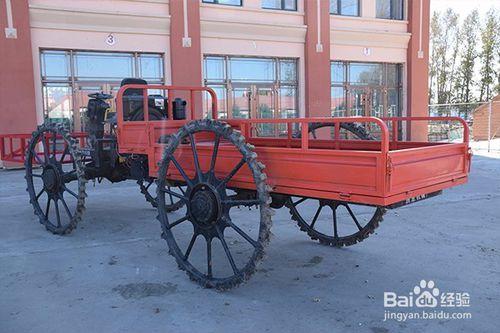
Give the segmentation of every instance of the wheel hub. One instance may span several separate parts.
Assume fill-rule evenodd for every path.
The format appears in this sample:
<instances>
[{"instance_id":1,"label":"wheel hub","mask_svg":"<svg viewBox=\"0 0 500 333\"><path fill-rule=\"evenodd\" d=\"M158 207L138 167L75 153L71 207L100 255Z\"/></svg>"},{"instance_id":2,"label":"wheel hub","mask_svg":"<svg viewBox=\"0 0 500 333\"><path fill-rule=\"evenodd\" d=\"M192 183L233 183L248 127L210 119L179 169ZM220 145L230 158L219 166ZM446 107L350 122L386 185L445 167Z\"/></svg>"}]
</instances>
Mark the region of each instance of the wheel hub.
<instances>
[{"instance_id":1,"label":"wheel hub","mask_svg":"<svg viewBox=\"0 0 500 333\"><path fill-rule=\"evenodd\" d=\"M203 184L201 184L193 189L189 203L190 213L193 222L197 224L202 227L208 227L216 223L218 219L220 210L220 204L218 196L214 190L210 186Z\"/></svg>"},{"instance_id":2,"label":"wheel hub","mask_svg":"<svg viewBox=\"0 0 500 333\"><path fill-rule=\"evenodd\" d=\"M44 186L44 188L48 191L53 193L58 191L60 187L60 183L61 183L59 174L56 168L53 167L49 165L49 166L45 167L42 174L42 178Z\"/></svg>"}]
</instances>

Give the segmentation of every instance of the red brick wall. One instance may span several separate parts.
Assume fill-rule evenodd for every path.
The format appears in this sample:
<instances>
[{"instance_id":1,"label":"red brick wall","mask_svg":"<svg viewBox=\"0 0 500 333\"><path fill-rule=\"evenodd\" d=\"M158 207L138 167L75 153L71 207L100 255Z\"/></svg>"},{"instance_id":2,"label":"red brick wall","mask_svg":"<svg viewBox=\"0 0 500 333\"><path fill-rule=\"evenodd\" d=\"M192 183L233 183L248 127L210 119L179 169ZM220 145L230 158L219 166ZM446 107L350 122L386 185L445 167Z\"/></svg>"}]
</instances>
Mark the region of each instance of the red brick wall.
<instances>
[{"instance_id":1,"label":"red brick wall","mask_svg":"<svg viewBox=\"0 0 500 333\"><path fill-rule=\"evenodd\" d=\"M473 116L472 135L474 140L488 140L488 128L489 108L489 104L484 104L474 111ZM491 120L491 138L500 137L500 95L493 99L492 107Z\"/></svg>"}]
</instances>

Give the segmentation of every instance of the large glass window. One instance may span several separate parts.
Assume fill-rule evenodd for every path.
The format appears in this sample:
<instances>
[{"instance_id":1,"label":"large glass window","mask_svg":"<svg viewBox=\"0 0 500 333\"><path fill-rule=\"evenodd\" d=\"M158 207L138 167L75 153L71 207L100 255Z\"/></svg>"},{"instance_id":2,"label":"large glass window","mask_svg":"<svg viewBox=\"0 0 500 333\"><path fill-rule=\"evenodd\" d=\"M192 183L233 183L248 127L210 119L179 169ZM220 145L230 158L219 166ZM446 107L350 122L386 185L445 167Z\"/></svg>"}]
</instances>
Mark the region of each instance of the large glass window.
<instances>
[{"instance_id":1,"label":"large glass window","mask_svg":"<svg viewBox=\"0 0 500 333\"><path fill-rule=\"evenodd\" d=\"M271 82L275 81L276 77L275 63L273 59L263 59L241 58L230 58L229 61L231 77L232 80L240 81L263 82Z\"/></svg>"},{"instance_id":2,"label":"large glass window","mask_svg":"<svg viewBox=\"0 0 500 333\"><path fill-rule=\"evenodd\" d=\"M330 14L349 16L359 16L359 0L330 0Z\"/></svg>"},{"instance_id":3,"label":"large glass window","mask_svg":"<svg viewBox=\"0 0 500 333\"><path fill-rule=\"evenodd\" d=\"M349 79L351 84L356 85L383 85L384 65L379 63L351 63L349 67Z\"/></svg>"},{"instance_id":4,"label":"large glass window","mask_svg":"<svg viewBox=\"0 0 500 333\"><path fill-rule=\"evenodd\" d=\"M292 11L296 11L297 9L297 0L262 0L261 4L262 8L267 9L288 10Z\"/></svg>"},{"instance_id":5,"label":"large glass window","mask_svg":"<svg viewBox=\"0 0 500 333\"><path fill-rule=\"evenodd\" d=\"M404 20L404 0L376 0L376 17L379 18L397 20Z\"/></svg>"},{"instance_id":6,"label":"large glass window","mask_svg":"<svg viewBox=\"0 0 500 333\"><path fill-rule=\"evenodd\" d=\"M377 63L365 63L333 61L331 64L331 110L333 116L367 116L388 117L401 115L401 99L402 91L401 68L401 64Z\"/></svg>"},{"instance_id":7,"label":"large glass window","mask_svg":"<svg viewBox=\"0 0 500 333\"><path fill-rule=\"evenodd\" d=\"M73 121L78 130L83 122L79 119L85 115L79 113L79 109L83 113L88 99L87 94L92 92L103 91L110 93L116 93L123 78L130 77L142 78L153 84L160 84L164 83L163 54L135 53L89 52L72 50L41 50L40 57L44 112L45 116L53 121L69 122L71 125Z\"/></svg>"},{"instance_id":8,"label":"large glass window","mask_svg":"<svg viewBox=\"0 0 500 333\"><path fill-rule=\"evenodd\" d=\"M95 53L83 52L75 52L74 57L75 71L74 76L79 80L120 80L126 77L132 77L134 70L134 59L132 54Z\"/></svg>"},{"instance_id":9,"label":"large glass window","mask_svg":"<svg viewBox=\"0 0 500 333\"><path fill-rule=\"evenodd\" d=\"M214 89L218 96L219 118L293 118L298 116L297 98L298 90L297 59L240 57L234 56L204 56L204 84ZM209 111L209 105L205 104L205 111Z\"/></svg>"},{"instance_id":10,"label":"large glass window","mask_svg":"<svg viewBox=\"0 0 500 333\"><path fill-rule=\"evenodd\" d=\"M238 6L242 6L242 0L204 0L201 2L206 3L216 4L227 5Z\"/></svg>"}]
</instances>

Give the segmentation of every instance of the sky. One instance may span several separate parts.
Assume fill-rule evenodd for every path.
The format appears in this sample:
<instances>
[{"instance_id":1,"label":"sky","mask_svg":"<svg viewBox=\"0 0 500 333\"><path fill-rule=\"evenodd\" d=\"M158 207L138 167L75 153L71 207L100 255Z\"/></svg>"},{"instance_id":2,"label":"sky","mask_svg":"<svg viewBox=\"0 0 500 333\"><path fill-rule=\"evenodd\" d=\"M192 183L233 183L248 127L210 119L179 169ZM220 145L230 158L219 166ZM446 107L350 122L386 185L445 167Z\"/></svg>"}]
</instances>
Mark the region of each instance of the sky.
<instances>
[{"instance_id":1,"label":"sky","mask_svg":"<svg viewBox=\"0 0 500 333\"><path fill-rule=\"evenodd\" d=\"M500 12L500 0L431 0L431 12L438 11L444 12L448 8L453 8L457 12L461 14L461 16L465 16L474 9L477 8L481 15L487 12L491 7L495 7L498 12Z\"/></svg>"}]
</instances>

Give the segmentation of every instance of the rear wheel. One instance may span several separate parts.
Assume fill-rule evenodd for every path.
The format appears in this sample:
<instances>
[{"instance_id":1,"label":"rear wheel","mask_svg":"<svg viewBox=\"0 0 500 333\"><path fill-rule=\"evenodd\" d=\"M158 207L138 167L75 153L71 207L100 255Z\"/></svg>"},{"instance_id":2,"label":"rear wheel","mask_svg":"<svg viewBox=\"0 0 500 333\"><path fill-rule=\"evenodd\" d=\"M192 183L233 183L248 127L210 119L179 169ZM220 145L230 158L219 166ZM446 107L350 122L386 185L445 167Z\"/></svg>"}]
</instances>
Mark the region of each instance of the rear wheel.
<instances>
[{"instance_id":1,"label":"rear wheel","mask_svg":"<svg viewBox=\"0 0 500 333\"><path fill-rule=\"evenodd\" d=\"M269 205L270 200L263 165L256 160L257 155L252 151L253 147L245 143L244 137L225 123L206 119L193 121L182 127L165 148L159 171L157 186L159 220L171 254L175 257L180 269L185 270L191 279L204 287L222 289L229 289L247 280L254 272L257 264L262 258L270 236L271 212ZM237 179L252 180L256 196L248 199L241 199L228 187L228 183ZM187 185L185 193L179 195L168 188L167 174L178 173ZM167 215L167 200L170 194L177 197L187 204L183 210ZM178 154L190 155L189 149L192 155L192 163L177 158ZM238 161L234 166L228 165L228 155ZM257 208L252 211L243 213L244 206ZM240 175L246 170L248 177ZM204 143L197 146L197 140ZM221 149L225 154L219 157Z\"/></svg>"},{"instance_id":2,"label":"rear wheel","mask_svg":"<svg viewBox=\"0 0 500 333\"><path fill-rule=\"evenodd\" d=\"M301 197L289 197L286 204L289 209L293 220L297 222L300 230L305 231L313 240L317 240L322 244L338 247L349 246L362 241L372 234L382 220L386 210L381 207L372 207L339 201ZM354 123L340 123L340 130L346 132L347 136L352 136L361 140L374 140L374 137L369 134L364 127ZM319 122L310 124L309 131L313 138L317 139L317 131L323 128L329 128L333 130L335 126L333 123Z\"/></svg>"},{"instance_id":3,"label":"rear wheel","mask_svg":"<svg viewBox=\"0 0 500 333\"><path fill-rule=\"evenodd\" d=\"M34 211L40 221L51 233L62 235L70 233L81 219L85 209L84 204L86 195L85 190L85 185L87 181L84 177L84 172L82 158L76 147L76 142L60 124L45 124L38 127L33 135L26 152L25 161L27 188Z\"/></svg>"},{"instance_id":4,"label":"rear wheel","mask_svg":"<svg viewBox=\"0 0 500 333\"><path fill-rule=\"evenodd\" d=\"M353 245L364 240L372 234L382 220L386 210L381 207L373 207L338 201L300 197L290 197L287 206L290 210L291 215L293 220L297 221L300 230L305 231L313 240L317 240L322 244L338 247L348 246Z\"/></svg>"}]
</instances>

